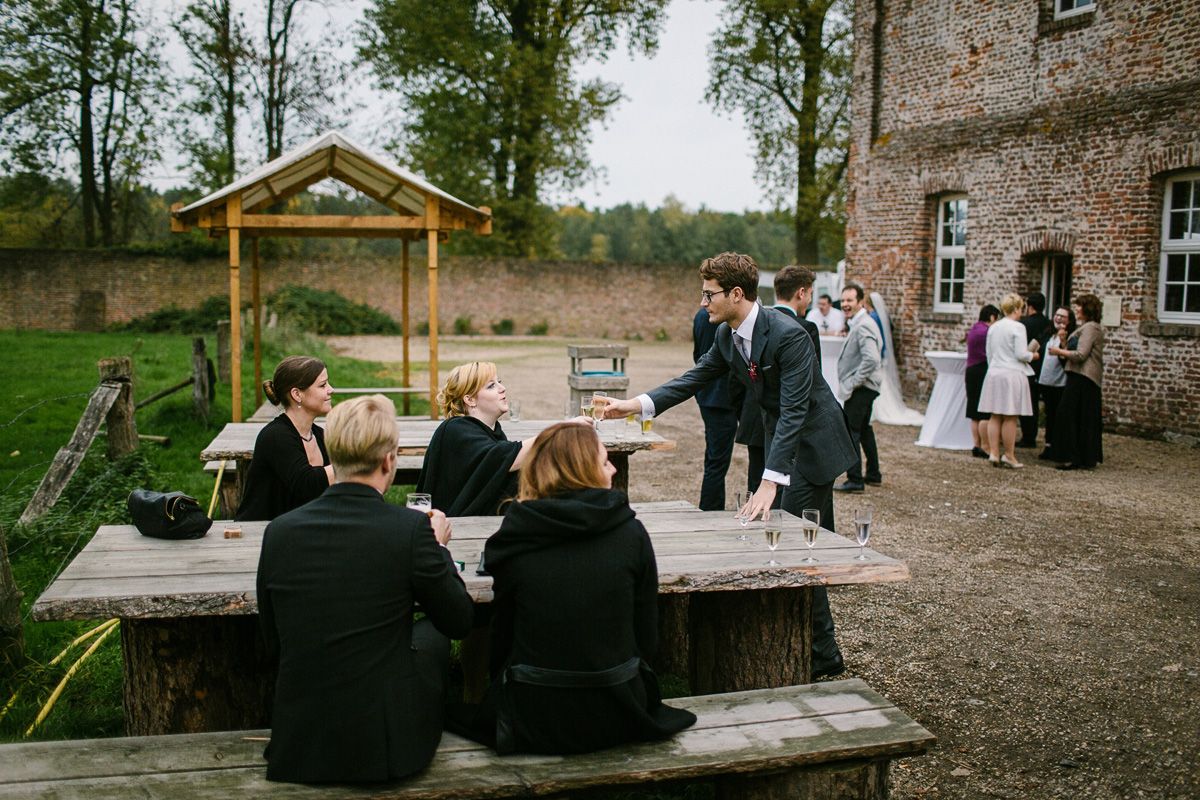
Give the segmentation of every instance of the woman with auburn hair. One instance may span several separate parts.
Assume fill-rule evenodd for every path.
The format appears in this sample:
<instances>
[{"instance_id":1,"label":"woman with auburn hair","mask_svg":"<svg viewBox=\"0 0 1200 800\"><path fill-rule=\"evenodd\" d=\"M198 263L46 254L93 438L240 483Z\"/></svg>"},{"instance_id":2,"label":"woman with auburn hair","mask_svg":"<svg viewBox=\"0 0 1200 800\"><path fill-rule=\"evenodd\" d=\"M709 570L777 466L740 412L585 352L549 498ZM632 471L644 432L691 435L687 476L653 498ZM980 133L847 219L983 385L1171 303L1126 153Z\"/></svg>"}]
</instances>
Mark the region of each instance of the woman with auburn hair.
<instances>
[{"instance_id":1,"label":"woman with auburn hair","mask_svg":"<svg viewBox=\"0 0 1200 800\"><path fill-rule=\"evenodd\" d=\"M582 425L560 423L543 430L535 439L522 472L517 501L508 506L501 527L485 545L485 563L494 580L491 657L491 685L484 705L461 707L451 714L450 729L495 748L499 753L526 752L557 754L588 752L622 743L666 738L696 722L692 713L663 705L656 677L647 663L656 648L658 574L651 540L621 492L610 487L614 470L595 431Z\"/></svg>"},{"instance_id":2,"label":"woman with auburn hair","mask_svg":"<svg viewBox=\"0 0 1200 800\"><path fill-rule=\"evenodd\" d=\"M1050 354L1065 358L1066 385L1063 391L1055 421L1055 440L1053 444L1053 459L1060 462L1058 469L1091 469L1103 461L1102 444L1102 412L1101 391L1103 368L1104 331L1099 322L1102 311L1101 301L1093 294L1082 294L1075 298L1072 309L1080 325L1068 339L1065 347L1050 347Z\"/></svg>"},{"instance_id":3,"label":"woman with auburn hair","mask_svg":"<svg viewBox=\"0 0 1200 800\"><path fill-rule=\"evenodd\" d=\"M1036 359L1040 345L1036 340L1028 342L1025 329L1018 320L1025 308L1025 300L1019 294L1008 294L1002 300L999 308L1004 317L992 324L986 335L987 370L978 402L978 412L990 414L988 421L989 460L994 467L1023 468L1024 464L1017 461L1015 451L1018 417L1032 415L1032 403L1027 377L1034 374L1029 362Z\"/></svg>"},{"instance_id":4,"label":"woman with auburn hair","mask_svg":"<svg viewBox=\"0 0 1200 800\"><path fill-rule=\"evenodd\" d=\"M271 403L282 407L283 412L265 426L257 436L245 491L236 516L236 520L271 520L320 496L335 479L325 445L323 428L315 424L315 418L330 413L333 390L324 363L315 357L291 356L279 362L272 379L263 383L264 393Z\"/></svg>"}]
</instances>

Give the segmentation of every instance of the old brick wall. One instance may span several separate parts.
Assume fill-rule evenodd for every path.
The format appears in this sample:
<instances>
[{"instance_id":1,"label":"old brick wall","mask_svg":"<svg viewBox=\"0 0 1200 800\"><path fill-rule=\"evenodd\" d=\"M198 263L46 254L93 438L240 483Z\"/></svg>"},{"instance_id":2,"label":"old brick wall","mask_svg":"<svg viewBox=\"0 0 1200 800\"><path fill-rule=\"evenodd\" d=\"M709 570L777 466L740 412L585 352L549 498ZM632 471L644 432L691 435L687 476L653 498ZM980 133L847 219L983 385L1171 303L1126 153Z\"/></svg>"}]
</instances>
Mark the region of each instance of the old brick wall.
<instances>
[{"instance_id":1,"label":"old brick wall","mask_svg":"<svg viewBox=\"0 0 1200 800\"><path fill-rule=\"evenodd\" d=\"M1112 428L1200 433L1200 326L1159 325L1156 316L1164 177L1200 164L1200 4L1098 0L1096 12L1055 24L1049 0L951 4L857 0L846 272L884 293L895 320L902 375L908 391L927 397L935 375L922 354L928 350L963 349L961 339L983 305L1011 292L1041 289L1040 254L1054 249L1073 256L1072 292L1121 297L1121 325L1107 329L1104 399L1106 421ZM933 313L934 233L938 195L965 191L969 199L964 312L952 315Z\"/></svg>"},{"instance_id":2,"label":"old brick wall","mask_svg":"<svg viewBox=\"0 0 1200 800\"><path fill-rule=\"evenodd\" d=\"M439 273L439 330L449 334L457 317L470 317L476 330L490 332L489 325L505 318L514 320L514 333L523 334L533 325L546 322L552 335L604 336L618 339L637 335L649 339L663 329L673 341L691 337L691 320L699 303L700 281L696 266L595 265L582 263L452 258L441 258ZM169 304L190 308L209 296L228 293L228 269L223 259L184 262L162 257L85 251L0 250L0 328L38 328L68 330L93 330L128 320ZM366 259L263 260L260 274L263 296L288 283L333 290L353 300L377 307L399 320L401 316L400 260ZM412 258L410 302L413 324L426 322L428 282L423 257ZM241 290L243 299L250 298L251 274L248 255L243 255Z\"/></svg>"}]
</instances>

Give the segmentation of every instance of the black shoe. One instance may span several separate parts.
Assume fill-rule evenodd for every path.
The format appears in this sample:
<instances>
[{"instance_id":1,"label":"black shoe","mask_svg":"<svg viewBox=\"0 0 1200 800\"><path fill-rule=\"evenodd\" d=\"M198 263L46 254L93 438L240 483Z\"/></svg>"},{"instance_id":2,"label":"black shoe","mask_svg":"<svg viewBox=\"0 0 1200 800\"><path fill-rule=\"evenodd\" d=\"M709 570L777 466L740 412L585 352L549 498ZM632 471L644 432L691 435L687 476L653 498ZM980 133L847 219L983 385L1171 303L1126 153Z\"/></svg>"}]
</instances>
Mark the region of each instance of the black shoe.
<instances>
[{"instance_id":1,"label":"black shoe","mask_svg":"<svg viewBox=\"0 0 1200 800\"><path fill-rule=\"evenodd\" d=\"M873 485L877 486L882 484L882 480L881 476L879 477L869 477L865 478L865 483L869 485Z\"/></svg>"},{"instance_id":2,"label":"black shoe","mask_svg":"<svg viewBox=\"0 0 1200 800\"><path fill-rule=\"evenodd\" d=\"M978 447L973 447L971 452L973 457L980 458L989 458L989 453L985 450Z\"/></svg>"},{"instance_id":3,"label":"black shoe","mask_svg":"<svg viewBox=\"0 0 1200 800\"><path fill-rule=\"evenodd\" d=\"M818 664L813 665L812 675L811 680L815 682L824 678L831 678L843 674L846 670L844 662L840 654L835 661Z\"/></svg>"},{"instance_id":4,"label":"black shoe","mask_svg":"<svg viewBox=\"0 0 1200 800\"><path fill-rule=\"evenodd\" d=\"M1027 448L1032 449L1037 447L1036 440L1020 440L1016 445L1017 448Z\"/></svg>"},{"instance_id":5,"label":"black shoe","mask_svg":"<svg viewBox=\"0 0 1200 800\"><path fill-rule=\"evenodd\" d=\"M1058 464L1056 467L1057 470L1066 471L1070 471L1082 469L1079 465L1068 463Z\"/></svg>"},{"instance_id":6,"label":"black shoe","mask_svg":"<svg viewBox=\"0 0 1200 800\"><path fill-rule=\"evenodd\" d=\"M865 491L865 484L848 480L840 484L837 484L832 487L834 491L843 492L861 493Z\"/></svg>"},{"instance_id":7,"label":"black shoe","mask_svg":"<svg viewBox=\"0 0 1200 800\"><path fill-rule=\"evenodd\" d=\"M1054 458L1051 448L1047 447L1037 456L1039 460L1051 461L1055 459Z\"/></svg>"}]
</instances>

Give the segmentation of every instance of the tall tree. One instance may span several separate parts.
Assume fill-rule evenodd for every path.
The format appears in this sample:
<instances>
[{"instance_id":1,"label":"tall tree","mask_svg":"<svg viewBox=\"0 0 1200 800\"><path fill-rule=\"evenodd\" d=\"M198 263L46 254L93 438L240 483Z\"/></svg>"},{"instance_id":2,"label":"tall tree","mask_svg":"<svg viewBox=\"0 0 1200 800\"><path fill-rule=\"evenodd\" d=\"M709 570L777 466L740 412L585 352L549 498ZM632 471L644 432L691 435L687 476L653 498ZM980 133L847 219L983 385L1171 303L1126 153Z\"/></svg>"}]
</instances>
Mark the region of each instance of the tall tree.
<instances>
[{"instance_id":1,"label":"tall tree","mask_svg":"<svg viewBox=\"0 0 1200 800\"><path fill-rule=\"evenodd\" d=\"M137 183L145 168L158 159L156 143L158 131L151 109L160 104L167 90L161 73L154 39L147 34L131 0L13 0L0 19L0 127L5 133L0 145L8 165L15 163L29 172L52 172L62 154L72 152L78 172L85 246L93 246L98 238L103 245L113 244L122 221L121 210L137 191Z\"/></svg>"},{"instance_id":2,"label":"tall tree","mask_svg":"<svg viewBox=\"0 0 1200 800\"><path fill-rule=\"evenodd\" d=\"M492 245L516 255L547 254L553 250L553 214L540 203L545 190L553 185L568 189L578 186L593 172L587 152L593 123L603 121L620 98L619 88L599 80L579 81L573 73L582 60L606 58L622 35L627 36L631 51L650 53L655 49L667 0L443 0L432 14L425 0L372 0L361 32L360 57L373 68L384 88L399 92L404 129L399 141L413 167L438 184L471 201L492 206L498 222Z\"/></svg>"},{"instance_id":3,"label":"tall tree","mask_svg":"<svg viewBox=\"0 0 1200 800\"><path fill-rule=\"evenodd\" d=\"M790 195L795 204L795 258L801 264L817 264L823 235L840 225L842 182L847 161L848 114L851 43L850 7L847 0L728 0L722 14L722 22L710 46L710 80L706 98L719 109L742 112L756 142L756 173L761 185L781 201Z\"/></svg>"},{"instance_id":4,"label":"tall tree","mask_svg":"<svg viewBox=\"0 0 1200 800\"><path fill-rule=\"evenodd\" d=\"M180 124L181 144L190 159L194 180L213 190L232 182L237 173L237 126L239 114L245 107L245 83L248 77L248 51L245 26L240 16L233 13L231 0L195 0L186 6L173 26L188 53L193 70L184 80L186 95L180 106Z\"/></svg>"},{"instance_id":5,"label":"tall tree","mask_svg":"<svg viewBox=\"0 0 1200 800\"><path fill-rule=\"evenodd\" d=\"M317 40L307 40L300 24L301 13L305 8L320 5L312 0L265 0L265 17L261 43L257 48L252 80L261 118L267 161L275 159L294 141L298 128L309 131L325 128L335 116L347 75L347 67L335 59L329 48Z\"/></svg>"}]
</instances>

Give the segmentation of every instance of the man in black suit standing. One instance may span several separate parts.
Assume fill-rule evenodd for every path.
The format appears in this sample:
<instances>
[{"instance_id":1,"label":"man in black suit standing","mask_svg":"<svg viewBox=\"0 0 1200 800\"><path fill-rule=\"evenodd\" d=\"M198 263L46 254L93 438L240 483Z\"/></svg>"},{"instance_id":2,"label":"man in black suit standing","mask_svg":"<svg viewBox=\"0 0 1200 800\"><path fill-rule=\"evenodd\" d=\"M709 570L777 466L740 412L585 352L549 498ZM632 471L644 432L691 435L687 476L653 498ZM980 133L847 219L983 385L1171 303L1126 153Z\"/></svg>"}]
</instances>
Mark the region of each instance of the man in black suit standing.
<instances>
[{"instance_id":1,"label":"man in black suit standing","mask_svg":"<svg viewBox=\"0 0 1200 800\"><path fill-rule=\"evenodd\" d=\"M449 638L465 638L471 628L474 607L445 545L451 537L450 524L440 511L427 515L385 502L383 495L394 477L398 436L393 402L375 394L341 403L329 414L325 441L337 480L319 498L271 521L265 532L256 582L260 622L268 648L279 657L270 742L266 750L268 780L295 782L384 782L423 770L432 759L441 737L444 694L449 657ZM414 604L419 603L426 617L414 625Z\"/></svg>"},{"instance_id":2,"label":"man in black suit standing","mask_svg":"<svg viewBox=\"0 0 1200 800\"><path fill-rule=\"evenodd\" d=\"M705 448L704 469L699 506L700 510L723 510L725 506L725 480L731 459L735 437L738 427L738 413L730 394L729 377L725 375L710 382L696 393L696 399L705 427ZM710 321L706 312L701 308L693 319L693 362L697 362L712 347L718 325Z\"/></svg>"},{"instance_id":3,"label":"man in black suit standing","mask_svg":"<svg viewBox=\"0 0 1200 800\"><path fill-rule=\"evenodd\" d=\"M1043 346L1052 331L1051 321L1045 316L1046 297L1040 292L1034 292L1026 297L1026 306L1027 314L1020 321L1026 330L1027 343L1037 340ZM1020 417L1021 437L1017 445L1019 447L1033 448L1037 446L1039 399L1038 371L1035 367L1035 374L1028 377L1033 415Z\"/></svg>"},{"instance_id":4,"label":"man in black suit standing","mask_svg":"<svg viewBox=\"0 0 1200 800\"><path fill-rule=\"evenodd\" d=\"M703 262L699 271L703 281L701 302L711 321L720 323L713 346L690 371L647 393L627 400L610 401L605 407L605 417L621 417L633 412L652 417L691 397L703 385L721 374L729 374L757 401L762 412L766 449L762 481L742 511L752 519L767 513L783 486L783 509L798 516L804 508L824 508L830 502L833 480L850 466L855 456L840 406L822 377L814 345L805 330L782 312L757 304L758 267L750 256L725 252ZM835 640L824 634L833 627L816 621L819 612L814 601L813 678L838 674L845 670Z\"/></svg>"}]
</instances>

